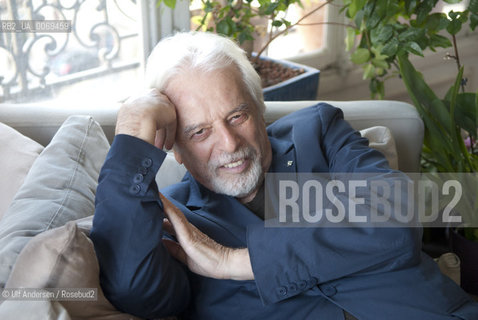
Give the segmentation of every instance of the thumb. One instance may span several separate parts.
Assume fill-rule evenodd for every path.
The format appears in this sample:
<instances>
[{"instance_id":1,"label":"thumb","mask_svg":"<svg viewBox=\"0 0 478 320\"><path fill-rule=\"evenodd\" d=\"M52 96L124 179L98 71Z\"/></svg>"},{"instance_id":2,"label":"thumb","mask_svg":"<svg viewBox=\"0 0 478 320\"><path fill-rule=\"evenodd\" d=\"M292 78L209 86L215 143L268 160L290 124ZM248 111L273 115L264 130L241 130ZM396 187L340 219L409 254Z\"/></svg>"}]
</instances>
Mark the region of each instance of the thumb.
<instances>
[{"instance_id":1,"label":"thumb","mask_svg":"<svg viewBox=\"0 0 478 320\"><path fill-rule=\"evenodd\" d=\"M167 239L162 239L164 245L171 255L178 260L184 264L187 265L187 256L185 252L178 242L177 244L177 242Z\"/></svg>"}]
</instances>

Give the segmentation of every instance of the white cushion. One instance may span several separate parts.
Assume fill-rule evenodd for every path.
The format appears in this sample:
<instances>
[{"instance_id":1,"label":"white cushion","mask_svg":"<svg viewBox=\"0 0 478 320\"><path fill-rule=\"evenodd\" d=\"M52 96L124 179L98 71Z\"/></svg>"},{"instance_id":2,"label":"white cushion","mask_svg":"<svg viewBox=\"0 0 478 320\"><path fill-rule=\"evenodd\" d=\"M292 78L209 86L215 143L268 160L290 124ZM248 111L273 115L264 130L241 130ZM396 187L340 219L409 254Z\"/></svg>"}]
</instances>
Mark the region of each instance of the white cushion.
<instances>
[{"instance_id":1,"label":"white cushion","mask_svg":"<svg viewBox=\"0 0 478 320\"><path fill-rule=\"evenodd\" d=\"M369 140L369 146L379 151L384 155L392 169L398 170L398 159L396 147L395 142L390 131L387 127L379 126L374 126L376 127L367 128L359 131L361 135Z\"/></svg>"},{"instance_id":2,"label":"white cushion","mask_svg":"<svg viewBox=\"0 0 478 320\"><path fill-rule=\"evenodd\" d=\"M19 253L29 240L36 235L47 230L63 225L67 222L94 214L94 202L99 172L109 149L109 144L105 137L101 128L91 117L83 116L72 116L66 120L52 140L35 161L11 205L0 222L0 287L4 286Z\"/></svg>"},{"instance_id":3,"label":"white cushion","mask_svg":"<svg viewBox=\"0 0 478 320\"><path fill-rule=\"evenodd\" d=\"M24 180L33 163L43 149L41 145L8 126L4 124L0 123L0 198L0 221L4 214Z\"/></svg>"}]
</instances>

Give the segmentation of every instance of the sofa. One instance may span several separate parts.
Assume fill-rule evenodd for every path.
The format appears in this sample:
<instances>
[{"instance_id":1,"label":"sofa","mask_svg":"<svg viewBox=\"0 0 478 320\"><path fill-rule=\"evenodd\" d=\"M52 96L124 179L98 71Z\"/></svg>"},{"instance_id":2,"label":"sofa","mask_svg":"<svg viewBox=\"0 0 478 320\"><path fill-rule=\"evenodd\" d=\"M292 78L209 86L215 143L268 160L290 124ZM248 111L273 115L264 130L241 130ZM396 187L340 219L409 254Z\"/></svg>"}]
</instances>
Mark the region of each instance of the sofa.
<instances>
[{"instance_id":1,"label":"sofa","mask_svg":"<svg viewBox=\"0 0 478 320\"><path fill-rule=\"evenodd\" d=\"M136 319L136 317L118 311L106 299L99 285L99 268L91 241L88 237L94 211L94 199L98 175L113 138L118 105L100 109L81 109L61 108L44 105L0 105L0 173L2 178L0 184L0 319L37 319ZM370 146L383 152L391 166L406 172L418 172L423 134L423 124L414 107L404 102L390 101L333 101L329 103L342 109L346 118L352 126L370 140ZM266 102L265 122L271 123L282 116L294 111L317 103L317 101L299 101L295 102ZM186 169L176 163L173 156L169 155L158 173L162 178L158 183L160 188L180 180Z\"/></svg>"}]
</instances>

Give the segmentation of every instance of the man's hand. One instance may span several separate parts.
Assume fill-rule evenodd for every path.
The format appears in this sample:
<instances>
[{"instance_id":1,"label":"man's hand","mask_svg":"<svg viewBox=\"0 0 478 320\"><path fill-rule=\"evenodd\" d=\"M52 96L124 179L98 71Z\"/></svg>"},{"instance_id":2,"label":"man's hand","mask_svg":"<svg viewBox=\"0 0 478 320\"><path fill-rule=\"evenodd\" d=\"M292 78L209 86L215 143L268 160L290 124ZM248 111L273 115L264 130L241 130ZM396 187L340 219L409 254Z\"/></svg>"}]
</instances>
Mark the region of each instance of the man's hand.
<instances>
[{"instance_id":1,"label":"man's hand","mask_svg":"<svg viewBox=\"0 0 478 320\"><path fill-rule=\"evenodd\" d=\"M116 128L116 134L127 134L139 138L160 148L171 149L174 143L176 130L176 125L177 121L175 108L167 96L161 93L156 89L152 89L148 92L139 96L131 97L124 102L118 113Z\"/></svg>"},{"instance_id":2,"label":"man's hand","mask_svg":"<svg viewBox=\"0 0 478 320\"><path fill-rule=\"evenodd\" d=\"M219 279L246 280L254 280L248 249L247 248L239 249L235 249L223 246L214 241L191 224L187 220L183 213L161 194L160 195L165 213L169 219L164 220L163 228L172 235L175 235L179 243L165 239L163 241L170 253L177 259L187 265L190 270L198 274L208 277Z\"/></svg>"}]
</instances>

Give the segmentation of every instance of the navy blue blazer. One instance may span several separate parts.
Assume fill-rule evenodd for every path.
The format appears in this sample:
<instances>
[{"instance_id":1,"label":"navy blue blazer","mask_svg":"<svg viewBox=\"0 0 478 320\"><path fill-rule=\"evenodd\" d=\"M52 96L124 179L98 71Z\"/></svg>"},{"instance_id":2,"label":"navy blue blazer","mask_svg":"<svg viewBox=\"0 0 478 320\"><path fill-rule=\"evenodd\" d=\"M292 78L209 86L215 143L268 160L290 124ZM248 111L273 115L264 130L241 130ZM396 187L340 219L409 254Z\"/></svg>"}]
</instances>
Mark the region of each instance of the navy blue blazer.
<instances>
[{"instance_id":1,"label":"navy blue blazer","mask_svg":"<svg viewBox=\"0 0 478 320\"><path fill-rule=\"evenodd\" d=\"M163 236L162 223L164 217L155 182L155 176L165 157L164 152L145 142L127 135L117 135L101 171L96 197L96 208L91 235L101 268L101 284L107 298L120 310L146 318L154 318L177 314L194 319L344 319L343 308L359 319L415 319L419 320L462 319L478 319L478 304L449 279L441 274L434 261L420 251L421 233L420 228L267 228L262 220L232 197L214 193L201 185L188 173L180 183L161 190L186 216L188 220L216 241L228 247L248 248L255 279L251 281L219 280L196 275L169 255L161 240ZM387 174L392 172L382 154L369 148L367 140L349 126L340 110L325 103L295 112L277 121L267 128L274 155L269 172L373 172Z\"/></svg>"}]
</instances>

